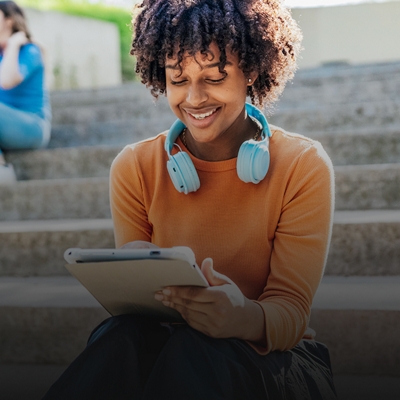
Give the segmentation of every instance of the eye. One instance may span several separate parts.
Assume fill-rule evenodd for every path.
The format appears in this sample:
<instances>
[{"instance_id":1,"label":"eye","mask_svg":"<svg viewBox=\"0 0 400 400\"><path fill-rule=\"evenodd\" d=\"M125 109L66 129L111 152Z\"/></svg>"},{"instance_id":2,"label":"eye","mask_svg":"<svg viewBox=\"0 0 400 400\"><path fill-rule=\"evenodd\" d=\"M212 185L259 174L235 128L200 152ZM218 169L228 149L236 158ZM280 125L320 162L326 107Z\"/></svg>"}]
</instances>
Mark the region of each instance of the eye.
<instances>
[{"instance_id":1,"label":"eye","mask_svg":"<svg viewBox=\"0 0 400 400\"><path fill-rule=\"evenodd\" d=\"M226 77L226 76L223 77L219 79L214 80L216 79L208 79L206 80L212 83L220 83L224 81Z\"/></svg>"},{"instance_id":2,"label":"eye","mask_svg":"<svg viewBox=\"0 0 400 400\"><path fill-rule=\"evenodd\" d=\"M185 83L186 81L187 83L187 80L177 81L170 80L171 85L181 85Z\"/></svg>"}]
</instances>

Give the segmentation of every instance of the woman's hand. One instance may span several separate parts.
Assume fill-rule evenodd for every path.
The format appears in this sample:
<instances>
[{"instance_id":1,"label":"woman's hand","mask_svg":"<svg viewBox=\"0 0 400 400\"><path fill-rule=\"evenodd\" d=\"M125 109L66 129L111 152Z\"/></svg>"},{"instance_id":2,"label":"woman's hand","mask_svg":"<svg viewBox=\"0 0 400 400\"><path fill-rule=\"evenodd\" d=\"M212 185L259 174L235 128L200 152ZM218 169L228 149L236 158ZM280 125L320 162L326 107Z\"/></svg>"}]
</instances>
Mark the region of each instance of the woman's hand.
<instances>
[{"instance_id":1,"label":"woman's hand","mask_svg":"<svg viewBox=\"0 0 400 400\"><path fill-rule=\"evenodd\" d=\"M17 86L23 81L23 77L20 72L19 67L19 55L20 47L28 42L25 32L17 32L11 35L7 41L7 45L5 49L3 59L0 68L0 86L4 89L11 89Z\"/></svg>"},{"instance_id":2,"label":"woman's hand","mask_svg":"<svg viewBox=\"0 0 400 400\"><path fill-rule=\"evenodd\" d=\"M10 36L7 42L7 46L13 46L19 48L23 45L29 42L26 36L25 32L21 31L15 33Z\"/></svg>"},{"instance_id":3,"label":"woman's hand","mask_svg":"<svg viewBox=\"0 0 400 400\"><path fill-rule=\"evenodd\" d=\"M189 287L168 287L155 294L156 300L162 301L164 305L176 309L191 327L209 336L216 338L224 338L233 337L262 343L264 339L264 315L260 306L245 297L236 284L226 276L214 271L212 259L208 258L202 262L201 270L211 286L207 288Z\"/></svg>"}]
</instances>

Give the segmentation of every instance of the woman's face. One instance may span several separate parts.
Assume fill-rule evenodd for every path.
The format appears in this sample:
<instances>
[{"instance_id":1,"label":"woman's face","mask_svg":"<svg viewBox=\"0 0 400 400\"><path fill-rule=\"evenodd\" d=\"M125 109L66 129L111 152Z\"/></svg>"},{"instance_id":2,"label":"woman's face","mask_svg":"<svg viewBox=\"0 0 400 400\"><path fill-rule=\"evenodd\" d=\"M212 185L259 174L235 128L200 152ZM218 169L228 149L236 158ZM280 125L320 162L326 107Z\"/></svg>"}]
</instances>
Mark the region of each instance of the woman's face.
<instances>
[{"instance_id":1,"label":"woman's face","mask_svg":"<svg viewBox=\"0 0 400 400\"><path fill-rule=\"evenodd\" d=\"M202 143L210 142L225 134L235 134L241 129L245 113L244 108L247 90L249 83L243 72L238 66L238 58L236 54L227 51L226 74L219 73L218 64L220 53L217 45L212 43L209 49L212 54L203 55L199 53L194 57L187 56L182 63L182 75L179 71L176 58L167 59L166 68L166 80L167 96L170 107L175 114L188 128L195 141Z\"/></svg>"},{"instance_id":2,"label":"woman's face","mask_svg":"<svg viewBox=\"0 0 400 400\"><path fill-rule=\"evenodd\" d=\"M2 41L8 38L12 33L12 24L10 19L5 17L4 13L0 9L0 40L2 40Z\"/></svg>"}]
</instances>

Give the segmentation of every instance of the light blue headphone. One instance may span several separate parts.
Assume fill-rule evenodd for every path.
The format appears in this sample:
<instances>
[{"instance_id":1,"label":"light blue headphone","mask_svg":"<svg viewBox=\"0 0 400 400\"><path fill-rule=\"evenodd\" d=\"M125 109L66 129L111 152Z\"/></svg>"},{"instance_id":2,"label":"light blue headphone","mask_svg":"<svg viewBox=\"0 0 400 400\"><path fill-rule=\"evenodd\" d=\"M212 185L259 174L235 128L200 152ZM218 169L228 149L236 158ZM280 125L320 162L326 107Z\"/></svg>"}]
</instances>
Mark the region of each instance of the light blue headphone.
<instances>
[{"instance_id":1,"label":"light blue headphone","mask_svg":"<svg viewBox=\"0 0 400 400\"><path fill-rule=\"evenodd\" d=\"M252 139L243 142L239 150L236 167L238 176L245 183L251 182L257 184L266 176L269 166L270 161L269 150L269 139L272 135L267 121L265 117L257 108L247 102L245 105L247 114L251 117L256 119L262 126L262 134L264 137L260 142ZM169 131L165 143L165 149L168 155L167 168L172 181L175 187L179 192L187 194L198 190L200 186L200 181L196 170L191 159L186 152L180 151L175 155L171 155L172 149L176 140L186 126L179 119L174 122Z\"/></svg>"}]
</instances>

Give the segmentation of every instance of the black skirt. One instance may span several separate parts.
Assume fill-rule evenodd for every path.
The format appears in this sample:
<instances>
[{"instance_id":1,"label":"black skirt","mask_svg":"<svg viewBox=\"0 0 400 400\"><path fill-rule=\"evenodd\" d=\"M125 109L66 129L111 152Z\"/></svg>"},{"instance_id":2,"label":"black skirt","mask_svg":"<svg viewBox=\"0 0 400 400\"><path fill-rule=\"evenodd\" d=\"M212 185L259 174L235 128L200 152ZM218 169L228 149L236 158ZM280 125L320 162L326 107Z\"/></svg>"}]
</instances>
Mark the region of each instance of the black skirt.
<instances>
[{"instance_id":1,"label":"black skirt","mask_svg":"<svg viewBox=\"0 0 400 400\"><path fill-rule=\"evenodd\" d=\"M303 340L290 351L275 351L265 355L260 355L244 341L237 339L217 339L209 337L193 329L186 324L176 325L165 325L143 318L130 315L106 318L92 333L84 350L53 385L45 396L44 400L55 399L90 399L103 400L134 399L153 400L162 398L178 400L230 399L245 400L269 399L274 400L328 400L337 399L333 381L328 350L325 345L311 340Z\"/></svg>"}]
</instances>

